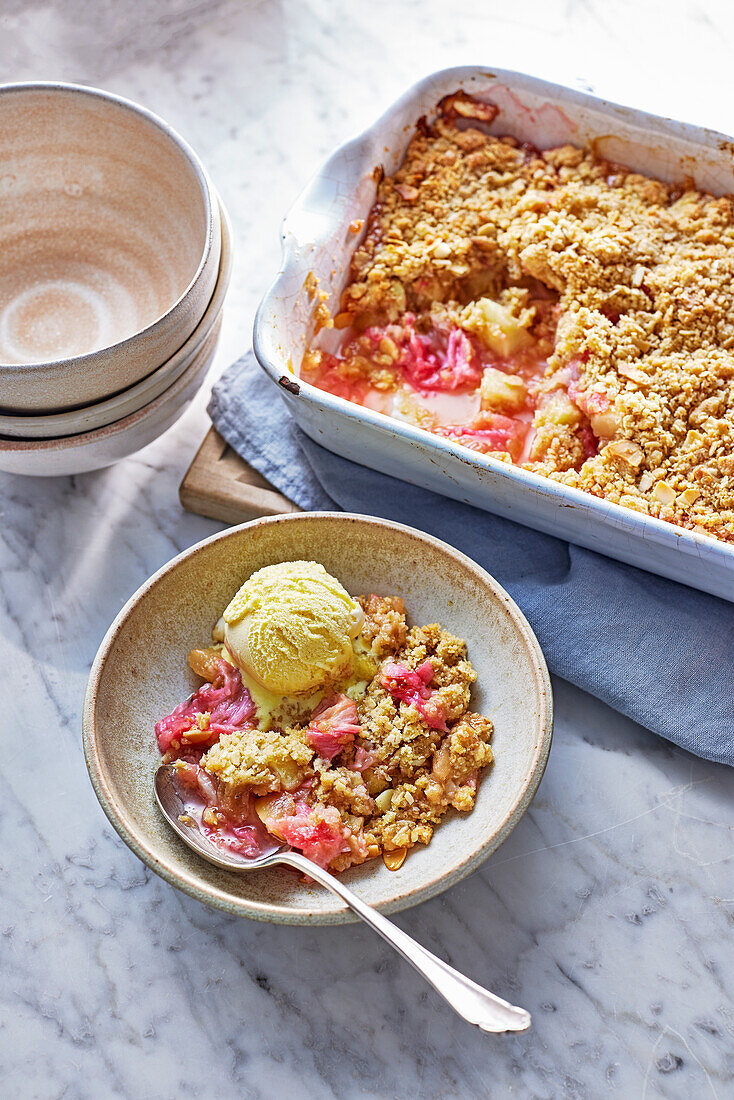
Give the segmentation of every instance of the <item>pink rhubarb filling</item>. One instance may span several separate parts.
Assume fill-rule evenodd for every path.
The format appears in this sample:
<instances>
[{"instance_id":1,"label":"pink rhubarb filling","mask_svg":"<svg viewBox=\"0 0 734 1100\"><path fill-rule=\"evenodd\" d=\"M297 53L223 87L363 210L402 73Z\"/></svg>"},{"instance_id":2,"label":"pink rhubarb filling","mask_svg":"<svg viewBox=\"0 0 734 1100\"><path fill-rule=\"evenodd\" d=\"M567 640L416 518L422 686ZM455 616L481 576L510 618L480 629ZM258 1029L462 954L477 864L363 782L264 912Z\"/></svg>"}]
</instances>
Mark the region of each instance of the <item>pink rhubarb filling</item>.
<instances>
[{"instance_id":1,"label":"pink rhubarb filling","mask_svg":"<svg viewBox=\"0 0 734 1100\"><path fill-rule=\"evenodd\" d=\"M447 728L445 716L439 692L429 687L434 675L433 663L428 659L413 671L398 663L389 662L384 665L381 675L381 683L395 700L414 706L422 716L430 728L446 732Z\"/></svg>"},{"instance_id":2,"label":"pink rhubarb filling","mask_svg":"<svg viewBox=\"0 0 734 1100\"><path fill-rule=\"evenodd\" d=\"M238 671L225 660L216 661L216 680L205 684L154 726L158 745L163 756L176 761L176 785L182 804L182 816L189 817L218 848L251 859L272 848L272 838L291 845L325 868L338 856L350 852L361 858L366 858L365 840L345 829L338 811L334 807L308 804L305 800L306 786L293 793L258 798L247 791L231 794L199 764L203 753L222 737L252 726L257 709ZM306 734L310 743L323 758L331 760L360 732L355 703L345 695L334 695L324 700L314 711ZM357 749L355 771L369 767L371 753L363 748Z\"/></svg>"},{"instance_id":3,"label":"pink rhubarb filling","mask_svg":"<svg viewBox=\"0 0 734 1100\"><path fill-rule=\"evenodd\" d=\"M220 659L217 663L218 677L211 683L205 683L186 701L175 708L173 712L156 723L155 732L159 749L162 754L178 750L181 746L194 747L202 751L214 744L221 735L231 733L251 725L257 709L248 690L243 684L240 672L226 661Z\"/></svg>"},{"instance_id":4,"label":"pink rhubarb filling","mask_svg":"<svg viewBox=\"0 0 734 1100\"><path fill-rule=\"evenodd\" d=\"M531 459L536 409L546 400L541 384L549 366L538 342L533 339L514 353L502 356L491 350L474 334L454 325L438 326L425 333L417 331L415 314L406 311L397 323L369 326L361 333L346 329L336 352L321 351L317 357L304 363L303 378L319 388L373 410L413 422L425 430L482 454L507 454L515 464ZM594 418L612 406L607 394L594 392L587 395L578 382L581 363L576 361L553 375L553 384L564 391L588 421L578 428L585 459L597 453L598 439ZM482 376L487 367L524 383L524 399L513 401L509 407L482 398ZM549 291L539 286L534 303L550 331L555 325L557 308ZM404 396L412 397L417 406L405 409Z\"/></svg>"},{"instance_id":5,"label":"pink rhubarb filling","mask_svg":"<svg viewBox=\"0 0 734 1100\"><path fill-rule=\"evenodd\" d=\"M356 704L347 696L340 694L325 699L314 711L306 733L306 738L319 755L330 761L360 733Z\"/></svg>"}]
</instances>

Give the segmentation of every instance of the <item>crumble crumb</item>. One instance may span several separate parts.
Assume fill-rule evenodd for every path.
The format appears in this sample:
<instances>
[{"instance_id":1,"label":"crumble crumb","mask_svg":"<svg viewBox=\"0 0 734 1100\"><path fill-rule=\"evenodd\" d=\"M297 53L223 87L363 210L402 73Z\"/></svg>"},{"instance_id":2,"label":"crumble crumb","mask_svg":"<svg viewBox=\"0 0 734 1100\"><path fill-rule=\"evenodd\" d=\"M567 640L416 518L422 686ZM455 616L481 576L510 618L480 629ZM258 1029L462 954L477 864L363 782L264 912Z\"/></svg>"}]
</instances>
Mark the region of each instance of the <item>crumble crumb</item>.
<instances>
[{"instance_id":1,"label":"crumble crumb","mask_svg":"<svg viewBox=\"0 0 734 1100\"><path fill-rule=\"evenodd\" d=\"M220 780L226 789L233 793L247 786L260 794L282 790L291 791L298 787L307 775L315 751L305 743L303 731L296 727L283 731L274 729L266 731L250 728L223 736L203 755L202 764L205 769Z\"/></svg>"},{"instance_id":2,"label":"crumble crumb","mask_svg":"<svg viewBox=\"0 0 734 1100\"><path fill-rule=\"evenodd\" d=\"M366 643L371 646L373 653L380 658L397 652L404 645L407 634L407 626L404 601L398 597L383 597L372 594L366 597L359 597L359 602L365 613L365 621L363 626L362 635Z\"/></svg>"}]
</instances>

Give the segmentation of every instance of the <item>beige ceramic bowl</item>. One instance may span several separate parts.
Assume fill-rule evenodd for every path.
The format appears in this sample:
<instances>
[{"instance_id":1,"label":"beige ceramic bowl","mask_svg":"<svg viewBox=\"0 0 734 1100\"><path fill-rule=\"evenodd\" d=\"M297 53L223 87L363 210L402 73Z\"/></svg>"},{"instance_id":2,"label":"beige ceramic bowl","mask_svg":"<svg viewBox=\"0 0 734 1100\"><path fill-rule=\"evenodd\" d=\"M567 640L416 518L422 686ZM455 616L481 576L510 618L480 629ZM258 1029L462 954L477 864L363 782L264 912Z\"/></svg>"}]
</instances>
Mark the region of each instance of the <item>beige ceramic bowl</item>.
<instances>
[{"instance_id":1,"label":"beige ceramic bowl","mask_svg":"<svg viewBox=\"0 0 734 1100\"><path fill-rule=\"evenodd\" d=\"M0 86L0 400L0 410L11 413L52 413L96 402L137 383L171 357L200 323L217 281L221 237L218 206L202 166L189 146L168 126L145 109L103 91L56 83Z\"/></svg>"},{"instance_id":2,"label":"beige ceramic bowl","mask_svg":"<svg viewBox=\"0 0 734 1100\"><path fill-rule=\"evenodd\" d=\"M202 387L216 350L221 323L219 319L182 375L156 399L130 415L97 430L51 440L20 441L0 439L0 470L14 474L49 477L83 473L107 467L135 453L157 439L177 421Z\"/></svg>"},{"instance_id":3,"label":"beige ceramic bowl","mask_svg":"<svg viewBox=\"0 0 734 1100\"><path fill-rule=\"evenodd\" d=\"M125 842L154 871L195 898L234 914L281 923L330 924L353 920L337 899L316 885L305 885L283 868L239 875L221 871L200 859L179 840L156 809L152 779L160 760L153 732L155 722L191 693L198 682L185 662L191 648L207 643L213 624L237 587L256 569L283 560L312 559L321 562L354 594L373 592L403 595L413 623L439 622L467 639L470 657L479 675L472 704L493 718L495 764L483 778L473 813L447 815L427 847L414 850L398 872L390 872L379 859L351 870L343 876L367 902L389 913L432 897L471 872L503 842L527 808L541 779L551 743L552 701L547 667L533 631L508 594L478 565L448 545L412 529L386 521L342 513L307 513L254 521L213 536L174 558L136 592L109 629L92 666L84 707L84 746L92 783L106 815Z\"/></svg>"},{"instance_id":4,"label":"beige ceramic bowl","mask_svg":"<svg viewBox=\"0 0 734 1100\"><path fill-rule=\"evenodd\" d=\"M220 318L231 275L233 251L232 232L228 216L220 200L219 206L222 238L220 267L213 295L199 324L185 343L172 357L139 383L103 401L77 409L54 414L36 415L0 415L0 452L3 440L51 440L92 432L125 418L152 402L173 385L189 368L200 353L202 345Z\"/></svg>"},{"instance_id":5,"label":"beige ceramic bowl","mask_svg":"<svg viewBox=\"0 0 734 1100\"><path fill-rule=\"evenodd\" d=\"M20 439L0 437L0 470L30 476L58 476L88 472L108 466L142 449L163 434L183 413L202 386L216 351L221 325L222 307L230 279L232 258L231 242L225 221L219 277L212 304L187 344L188 351L183 369L175 374L175 379L152 400L119 419L95 429L51 439Z\"/></svg>"}]
</instances>

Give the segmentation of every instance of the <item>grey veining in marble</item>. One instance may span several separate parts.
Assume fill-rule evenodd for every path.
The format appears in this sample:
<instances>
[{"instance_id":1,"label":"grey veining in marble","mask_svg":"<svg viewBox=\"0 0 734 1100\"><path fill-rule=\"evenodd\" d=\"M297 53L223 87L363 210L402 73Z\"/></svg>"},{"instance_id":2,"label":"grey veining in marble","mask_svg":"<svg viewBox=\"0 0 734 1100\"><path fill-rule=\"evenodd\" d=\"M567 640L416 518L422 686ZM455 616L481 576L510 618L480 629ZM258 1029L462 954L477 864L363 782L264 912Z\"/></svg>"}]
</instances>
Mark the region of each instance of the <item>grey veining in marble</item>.
<instances>
[{"instance_id":1,"label":"grey veining in marble","mask_svg":"<svg viewBox=\"0 0 734 1100\"><path fill-rule=\"evenodd\" d=\"M480 871L446 895L397 918L403 926L462 970L533 1011L534 1029L515 1038L480 1035L459 1020L364 927L306 930L238 922L202 907L158 880L123 846L106 822L87 780L80 743L80 709L88 668L107 626L129 595L156 567L218 526L181 512L176 489L206 426L203 395L174 429L139 455L102 473L57 480L0 479L0 649L3 738L0 917L0 1092L5 1097L161 1100L177 1097L423 1098L723 1098L734 1095L732 772L677 751L564 684L557 684L557 728L550 764L533 806L506 844ZM246 346L258 297L278 262L277 221L318 162L419 75L444 65L481 59L586 86L651 109L734 131L729 78L734 18L718 0L517 0L513 5L467 0L457 9L437 0L338 2L334 0L169 0L151 5L128 0L0 0L0 55L2 79L60 78L100 84L143 102L169 119L199 149L233 216L239 252L217 362L219 370Z\"/></svg>"}]
</instances>

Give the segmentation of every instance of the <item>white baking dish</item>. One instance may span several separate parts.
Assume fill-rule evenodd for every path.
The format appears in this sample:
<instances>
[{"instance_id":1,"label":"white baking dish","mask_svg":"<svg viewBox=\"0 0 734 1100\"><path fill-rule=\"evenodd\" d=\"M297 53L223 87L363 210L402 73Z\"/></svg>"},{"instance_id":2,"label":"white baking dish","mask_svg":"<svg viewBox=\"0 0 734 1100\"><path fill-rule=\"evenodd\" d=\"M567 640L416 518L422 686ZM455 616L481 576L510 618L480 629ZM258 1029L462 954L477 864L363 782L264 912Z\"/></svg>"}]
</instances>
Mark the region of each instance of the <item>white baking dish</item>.
<instances>
[{"instance_id":1,"label":"white baking dish","mask_svg":"<svg viewBox=\"0 0 734 1100\"><path fill-rule=\"evenodd\" d=\"M462 67L435 73L414 86L362 135L338 149L305 189L286 218L282 230L283 259L280 272L261 304L255 321L254 344L258 361L280 389L299 426L316 442L347 458L658 574L734 601L734 547L640 514L474 452L296 380L301 357L312 336L314 304L304 282L311 271L329 293L329 307L336 313L356 239L347 229L352 220L365 217L376 196L375 167L382 164L388 174L398 168L419 116L431 115L442 96L459 88L490 98L501 110L491 129L494 133L510 133L543 149L566 142L592 147L598 154L670 182L691 175L700 189L721 193L734 192L734 140L716 132L658 117L522 74L497 69Z\"/></svg>"}]
</instances>

